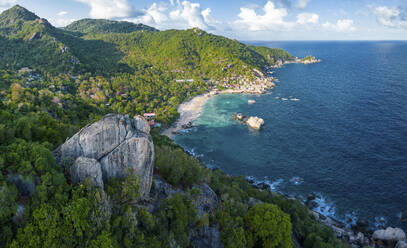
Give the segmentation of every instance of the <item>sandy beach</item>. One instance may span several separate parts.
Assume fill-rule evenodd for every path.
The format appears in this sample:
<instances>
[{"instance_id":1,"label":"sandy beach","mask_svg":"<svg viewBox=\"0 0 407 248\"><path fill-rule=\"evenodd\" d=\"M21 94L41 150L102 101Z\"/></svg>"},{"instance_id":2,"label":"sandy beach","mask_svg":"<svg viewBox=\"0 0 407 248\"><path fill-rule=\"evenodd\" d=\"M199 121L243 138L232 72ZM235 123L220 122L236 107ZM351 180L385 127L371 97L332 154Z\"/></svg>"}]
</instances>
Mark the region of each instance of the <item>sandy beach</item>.
<instances>
[{"instance_id":1,"label":"sandy beach","mask_svg":"<svg viewBox=\"0 0 407 248\"><path fill-rule=\"evenodd\" d=\"M170 127L164 130L162 134L172 139L174 138L174 133L178 132L179 130L183 129L182 126L197 119L201 115L203 105L212 97L218 94L229 94L242 93L242 90L237 90L230 89L222 91L213 90L204 94L196 96L190 100L179 105L178 110L180 116L176 122Z\"/></svg>"}]
</instances>

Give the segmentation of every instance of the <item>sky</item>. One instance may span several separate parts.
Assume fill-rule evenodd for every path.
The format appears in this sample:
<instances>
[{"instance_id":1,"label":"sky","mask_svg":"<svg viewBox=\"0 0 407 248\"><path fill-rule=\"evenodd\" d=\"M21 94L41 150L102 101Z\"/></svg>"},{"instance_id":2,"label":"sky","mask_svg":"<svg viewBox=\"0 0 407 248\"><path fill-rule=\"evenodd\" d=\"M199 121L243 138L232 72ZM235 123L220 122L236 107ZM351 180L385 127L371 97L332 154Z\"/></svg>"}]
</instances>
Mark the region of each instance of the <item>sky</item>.
<instances>
[{"instance_id":1,"label":"sky","mask_svg":"<svg viewBox=\"0 0 407 248\"><path fill-rule=\"evenodd\" d=\"M23 6L41 17L48 19L54 26L63 27L76 20L84 18L89 18L121 20L145 24L162 30L171 29L185 29L197 27L211 33L241 40L255 40L259 41L276 40L407 40L407 0L154 0L150 1L146 0L0 0L0 12L16 4Z\"/></svg>"}]
</instances>

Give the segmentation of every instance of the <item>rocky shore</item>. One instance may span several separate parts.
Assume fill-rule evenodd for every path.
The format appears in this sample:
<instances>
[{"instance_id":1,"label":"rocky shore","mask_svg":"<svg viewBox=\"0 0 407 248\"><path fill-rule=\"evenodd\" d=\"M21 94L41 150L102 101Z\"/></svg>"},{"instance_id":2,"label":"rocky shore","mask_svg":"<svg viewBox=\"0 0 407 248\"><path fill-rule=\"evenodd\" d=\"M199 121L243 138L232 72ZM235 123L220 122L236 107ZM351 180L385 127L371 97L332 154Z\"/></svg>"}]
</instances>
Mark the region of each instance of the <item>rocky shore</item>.
<instances>
[{"instance_id":1,"label":"rocky shore","mask_svg":"<svg viewBox=\"0 0 407 248\"><path fill-rule=\"evenodd\" d=\"M318 207L317 201L319 197L315 194L308 195L306 199L292 197L272 190L269 184L262 182L258 182L251 177L247 177L246 180L253 187L260 190L266 190L271 191L276 194L279 194L290 199L297 200L307 207L316 220L322 224L328 226L333 232L336 237L350 244L352 248L407 248L406 235L402 229L398 228L388 227L384 229L373 230L365 220L357 220L354 224L348 225L340 221L322 214L314 210Z\"/></svg>"},{"instance_id":2,"label":"rocky shore","mask_svg":"<svg viewBox=\"0 0 407 248\"><path fill-rule=\"evenodd\" d=\"M302 199L297 199L309 208L310 212L320 223L329 227L337 237L348 243L353 247L392 248L407 248L405 232L399 228L388 227L385 229L373 230L369 228L369 224L365 221L359 219L354 225L349 225L317 212L314 210L317 196L309 195L306 200ZM296 63L309 64L318 63L322 61L312 56L308 56L302 59L297 59L290 61L278 61L274 67L269 68L265 74L257 71L255 80L251 81L244 78L238 79L239 85L224 84L227 89L223 90L213 89L209 92L196 97L185 103L181 104L178 109L180 117L173 127L164 130L163 134L173 139L174 134L180 130L192 127L192 121L199 117L203 106L207 100L216 95L221 94L263 94L267 92L275 86L274 82L276 79L271 76L273 68L279 68L286 64ZM248 123L249 117L237 113L233 118L258 130L264 123L261 118L251 117L257 124L253 125ZM271 190L270 186L266 184L259 184L251 180L247 181L254 187L261 190ZM220 86L223 82L215 82ZM290 196L284 195L285 197L290 198Z\"/></svg>"}]
</instances>

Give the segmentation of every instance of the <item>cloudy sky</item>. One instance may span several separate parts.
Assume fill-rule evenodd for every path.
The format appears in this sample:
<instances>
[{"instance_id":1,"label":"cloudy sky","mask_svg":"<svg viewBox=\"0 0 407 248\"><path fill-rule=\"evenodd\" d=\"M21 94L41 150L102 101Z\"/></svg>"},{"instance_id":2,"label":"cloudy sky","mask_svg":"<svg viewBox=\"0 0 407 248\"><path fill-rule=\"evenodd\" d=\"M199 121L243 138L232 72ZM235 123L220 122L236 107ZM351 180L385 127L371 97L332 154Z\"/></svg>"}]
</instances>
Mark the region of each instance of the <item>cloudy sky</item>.
<instances>
[{"instance_id":1,"label":"cloudy sky","mask_svg":"<svg viewBox=\"0 0 407 248\"><path fill-rule=\"evenodd\" d=\"M163 30L172 28L183 29L198 27L209 32L243 40L407 40L407 0L158 0L154 1L144 0L0 0L0 11L16 4L20 4L42 17L46 18L56 26L60 27L82 18L100 18L131 21L137 23L143 23Z\"/></svg>"}]
</instances>

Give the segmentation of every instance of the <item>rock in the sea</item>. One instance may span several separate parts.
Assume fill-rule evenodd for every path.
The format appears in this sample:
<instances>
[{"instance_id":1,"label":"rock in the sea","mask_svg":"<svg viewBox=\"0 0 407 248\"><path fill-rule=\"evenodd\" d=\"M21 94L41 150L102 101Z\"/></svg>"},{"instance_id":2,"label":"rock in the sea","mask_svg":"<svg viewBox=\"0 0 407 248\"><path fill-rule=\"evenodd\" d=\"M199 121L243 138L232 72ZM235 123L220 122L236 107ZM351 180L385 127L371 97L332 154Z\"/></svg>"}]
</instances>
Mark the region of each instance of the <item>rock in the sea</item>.
<instances>
[{"instance_id":1,"label":"rock in the sea","mask_svg":"<svg viewBox=\"0 0 407 248\"><path fill-rule=\"evenodd\" d=\"M262 118L256 117L249 117L247 121L246 122L248 126L254 129L260 129L263 124L264 124L264 120Z\"/></svg>"},{"instance_id":2,"label":"rock in the sea","mask_svg":"<svg viewBox=\"0 0 407 248\"><path fill-rule=\"evenodd\" d=\"M98 186L103 187L103 182L110 178L122 178L126 176L130 170L135 172L140 178L140 190L143 197L148 195L151 187L153 170L154 150L152 139L149 133L150 128L147 122L144 118L140 117L129 118L128 116L110 114L105 116L100 120L84 128L54 151L58 164L65 166L73 166L68 168L71 171L74 182L82 181L88 177ZM104 180L100 180L100 171Z\"/></svg>"},{"instance_id":3,"label":"rock in the sea","mask_svg":"<svg viewBox=\"0 0 407 248\"><path fill-rule=\"evenodd\" d=\"M405 241L406 239L406 235L402 229L398 228L387 227L389 228L378 230L376 230L373 234L372 238L378 247L395 247L396 244L400 241Z\"/></svg>"}]
</instances>

